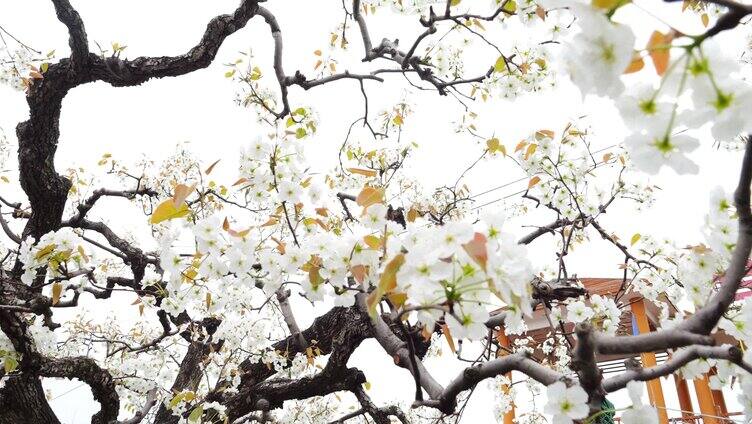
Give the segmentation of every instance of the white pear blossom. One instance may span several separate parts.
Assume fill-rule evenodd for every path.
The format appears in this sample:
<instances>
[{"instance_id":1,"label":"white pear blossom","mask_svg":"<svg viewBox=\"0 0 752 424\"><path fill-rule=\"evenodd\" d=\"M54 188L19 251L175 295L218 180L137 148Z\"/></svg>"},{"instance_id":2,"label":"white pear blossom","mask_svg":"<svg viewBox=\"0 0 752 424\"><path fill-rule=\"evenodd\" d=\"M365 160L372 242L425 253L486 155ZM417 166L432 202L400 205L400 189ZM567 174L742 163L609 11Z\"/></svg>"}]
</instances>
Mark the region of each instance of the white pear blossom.
<instances>
[{"instance_id":1,"label":"white pear blossom","mask_svg":"<svg viewBox=\"0 0 752 424\"><path fill-rule=\"evenodd\" d=\"M589 408L587 404L588 395L580 386L576 385L569 387L562 381L557 381L547 387L547 402L544 408L545 413L553 416L553 424L571 424L576 420L582 419L587 417L589 412Z\"/></svg>"},{"instance_id":2,"label":"white pear blossom","mask_svg":"<svg viewBox=\"0 0 752 424\"><path fill-rule=\"evenodd\" d=\"M642 396L645 382L631 381L627 383L627 389L633 406L623 412L621 419L624 424L658 424L658 414L656 408L642 403Z\"/></svg>"},{"instance_id":3,"label":"white pear blossom","mask_svg":"<svg viewBox=\"0 0 752 424\"><path fill-rule=\"evenodd\" d=\"M573 9L580 23L581 32L574 37L568 45L566 52L562 52L562 59L571 79L580 89L583 94L593 93L602 96L616 97L625 89L620 77L627 68L632 58L635 40L632 30L627 26L612 22L600 11L588 6L580 6Z\"/></svg>"}]
</instances>

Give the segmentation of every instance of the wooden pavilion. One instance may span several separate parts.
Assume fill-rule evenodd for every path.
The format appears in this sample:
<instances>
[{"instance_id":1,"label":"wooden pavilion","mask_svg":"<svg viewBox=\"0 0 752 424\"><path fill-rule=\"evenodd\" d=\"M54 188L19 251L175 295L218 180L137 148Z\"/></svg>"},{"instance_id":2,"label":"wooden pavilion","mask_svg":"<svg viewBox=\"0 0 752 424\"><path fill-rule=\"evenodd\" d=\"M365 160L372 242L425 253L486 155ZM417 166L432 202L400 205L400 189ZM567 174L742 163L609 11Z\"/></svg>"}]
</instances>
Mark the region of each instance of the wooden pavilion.
<instances>
[{"instance_id":1,"label":"wooden pavilion","mask_svg":"<svg viewBox=\"0 0 752 424\"><path fill-rule=\"evenodd\" d=\"M677 374L673 375L680 410L671 415L682 415L670 418L666 406L666 399L661 381L657 379L646 382L648 396L651 404L658 409L660 424L677 423L710 424L725 424L740 421L731 421L740 413L729 413L722 391L710 389L709 378L715 370L711 369L708 373L689 382ZM658 310L654 304L635 293L627 293L620 299L630 307L622 312L618 328L617 335L639 334L654 331L659 327ZM616 355L597 355L598 364L604 375L619 373L626 370L625 361L631 359L639 361L643 367L651 367L666 360L670 354L665 351L640 354L639 358ZM518 337L531 338L535 341L533 345L538 346L547 338L551 331L550 324L540 308L534 312L532 317L526 320L528 330L525 335L507 337L502 331L498 337L501 343L510 347ZM584 278L579 280L590 295L615 296L622 284L622 279L596 278ZM515 416L514 407L504 415L504 424L513 424ZM741 290L737 298L747 297L752 292L746 287ZM717 343L737 343L729 338L721 335ZM566 323L563 329L567 332L573 332L574 323ZM694 390L698 408L693 406L690 390ZM546 356L539 350L535 353Z\"/></svg>"}]
</instances>

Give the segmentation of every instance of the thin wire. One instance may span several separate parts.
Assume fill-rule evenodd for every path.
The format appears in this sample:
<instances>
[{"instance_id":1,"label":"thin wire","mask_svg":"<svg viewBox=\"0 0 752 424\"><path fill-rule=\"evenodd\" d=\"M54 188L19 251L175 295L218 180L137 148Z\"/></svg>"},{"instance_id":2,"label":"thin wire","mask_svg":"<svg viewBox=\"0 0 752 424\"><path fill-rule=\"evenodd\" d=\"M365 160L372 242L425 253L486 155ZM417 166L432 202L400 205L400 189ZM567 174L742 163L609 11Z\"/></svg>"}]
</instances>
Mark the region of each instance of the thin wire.
<instances>
[{"instance_id":1,"label":"thin wire","mask_svg":"<svg viewBox=\"0 0 752 424\"><path fill-rule=\"evenodd\" d=\"M72 392L78 389L87 385L86 383L81 383L81 384L67 391L48 400L48 402L51 401L55 400Z\"/></svg>"},{"instance_id":2,"label":"thin wire","mask_svg":"<svg viewBox=\"0 0 752 424\"><path fill-rule=\"evenodd\" d=\"M482 192L472 195L467 199L472 199L500 189L514 184L520 182L527 180L527 176L519 178L513 181L508 182L496 187L491 188ZM619 146L616 144L611 145L598 150L591 152L590 155L596 154L613 148ZM574 160L586 158L588 156L583 156Z\"/></svg>"},{"instance_id":3,"label":"thin wire","mask_svg":"<svg viewBox=\"0 0 752 424\"><path fill-rule=\"evenodd\" d=\"M469 210L473 211L485 207L508 198L516 196L525 192L526 190L523 189L514 193L505 196L488 202L474 207Z\"/></svg>"},{"instance_id":4,"label":"thin wire","mask_svg":"<svg viewBox=\"0 0 752 424\"><path fill-rule=\"evenodd\" d=\"M471 208L470 210L474 211L484 207L523 193L528 190L524 189L516 192ZM519 179L503 184L502 185L468 197L468 199L472 199L479 196L511 185L528 179L527 175ZM618 146L615 144L592 152L589 154L596 154L601 152L612 148ZM582 159L586 157L585 156L578 158L578 159Z\"/></svg>"}]
</instances>

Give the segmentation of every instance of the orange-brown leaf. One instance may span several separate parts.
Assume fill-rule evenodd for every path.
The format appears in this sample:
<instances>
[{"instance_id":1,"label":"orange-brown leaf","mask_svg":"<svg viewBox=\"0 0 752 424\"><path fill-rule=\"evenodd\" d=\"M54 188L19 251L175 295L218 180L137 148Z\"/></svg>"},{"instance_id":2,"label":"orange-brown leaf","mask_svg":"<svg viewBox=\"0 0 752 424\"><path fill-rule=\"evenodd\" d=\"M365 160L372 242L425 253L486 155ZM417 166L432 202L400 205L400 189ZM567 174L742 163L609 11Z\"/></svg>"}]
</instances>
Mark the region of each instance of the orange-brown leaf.
<instances>
[{"instance_id":1,"label":"orange-brown leaf","mask_svg":"<svg viewBox=\"0 0 752 424\"><path fill-rule=\"evenodd\" d=\"M485 271L488 258L487 247L487 239L483 234L476 232L473 239L467 243L463 245L463 248L470 257Z\"/></svg>"},{"instance_id":2,"label":"orange-brown leaf","mask_svg":"<svg viewBox=\"0 0 752 424\"><path fill-rule=\"evenodd\" d=\"M373 170L356 168L348 168L348 170L352 173L362 175L368 177L373 177L377 175L377 171Z\"/></svg>"},{"instance_id":3,"label":"orange-brown leaf","mask_svg":"<svg viewBox=\"0 0 752 424\"><path fill-rule=\"evenodd\" d=\"M384 193L383 189L367 186L361 190L361 191L356 198L356 203L364 208L377 203L382 203L384 199Z\"/></svg>"},{"instance_id":4,"label":"orange-brown leaf","mask_svg":"<svg viewBox=\"0 0 752 424\"><path fill-rule=\"evenodd\" d=\"M673 34L664 34L658 31L654 31L651 36L647 45L647 49L653 62L656 72L659 76L663 75L666 71L668 67L670 59L670 48L673 38Z\"/></svg>"},{"instance_id":5,"label":"orange-brown leaf","mask_svg":"<svg viewBox=\"0 0 752 424\"><path fill-rule=\"evenodd\" d=\"M441 326L442 332L446 338L446 339L451 351L456 354L456 347L452 336L448 326L446 324L442 324Z\"/></svg>"}]
</instances>

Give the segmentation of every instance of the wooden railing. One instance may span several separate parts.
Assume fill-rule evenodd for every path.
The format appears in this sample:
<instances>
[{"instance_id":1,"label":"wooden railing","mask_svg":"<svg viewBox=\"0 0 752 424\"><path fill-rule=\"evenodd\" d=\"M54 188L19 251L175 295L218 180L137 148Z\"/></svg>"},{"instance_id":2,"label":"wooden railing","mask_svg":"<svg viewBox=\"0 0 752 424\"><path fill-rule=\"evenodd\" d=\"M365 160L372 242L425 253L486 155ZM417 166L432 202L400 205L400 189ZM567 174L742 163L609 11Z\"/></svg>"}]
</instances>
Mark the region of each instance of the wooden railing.
<instances>
[{"instance_id":1,"label":"wooden railing","mask_svg":"<svg viewBox=\"0 0 752 424\"><path fill-rule=\"evenodd\" d=\"M669 424L706 424L705 418L701 415L692 415L685 417L669 418L668 420ZM713 417L714 419L713 423L722 424L738 424L742 422L743 418L743 413L737 412L727 414L728 418ZM621 423L620 417L614 417L614 423Z\"/></svg>"}]
</instances>

